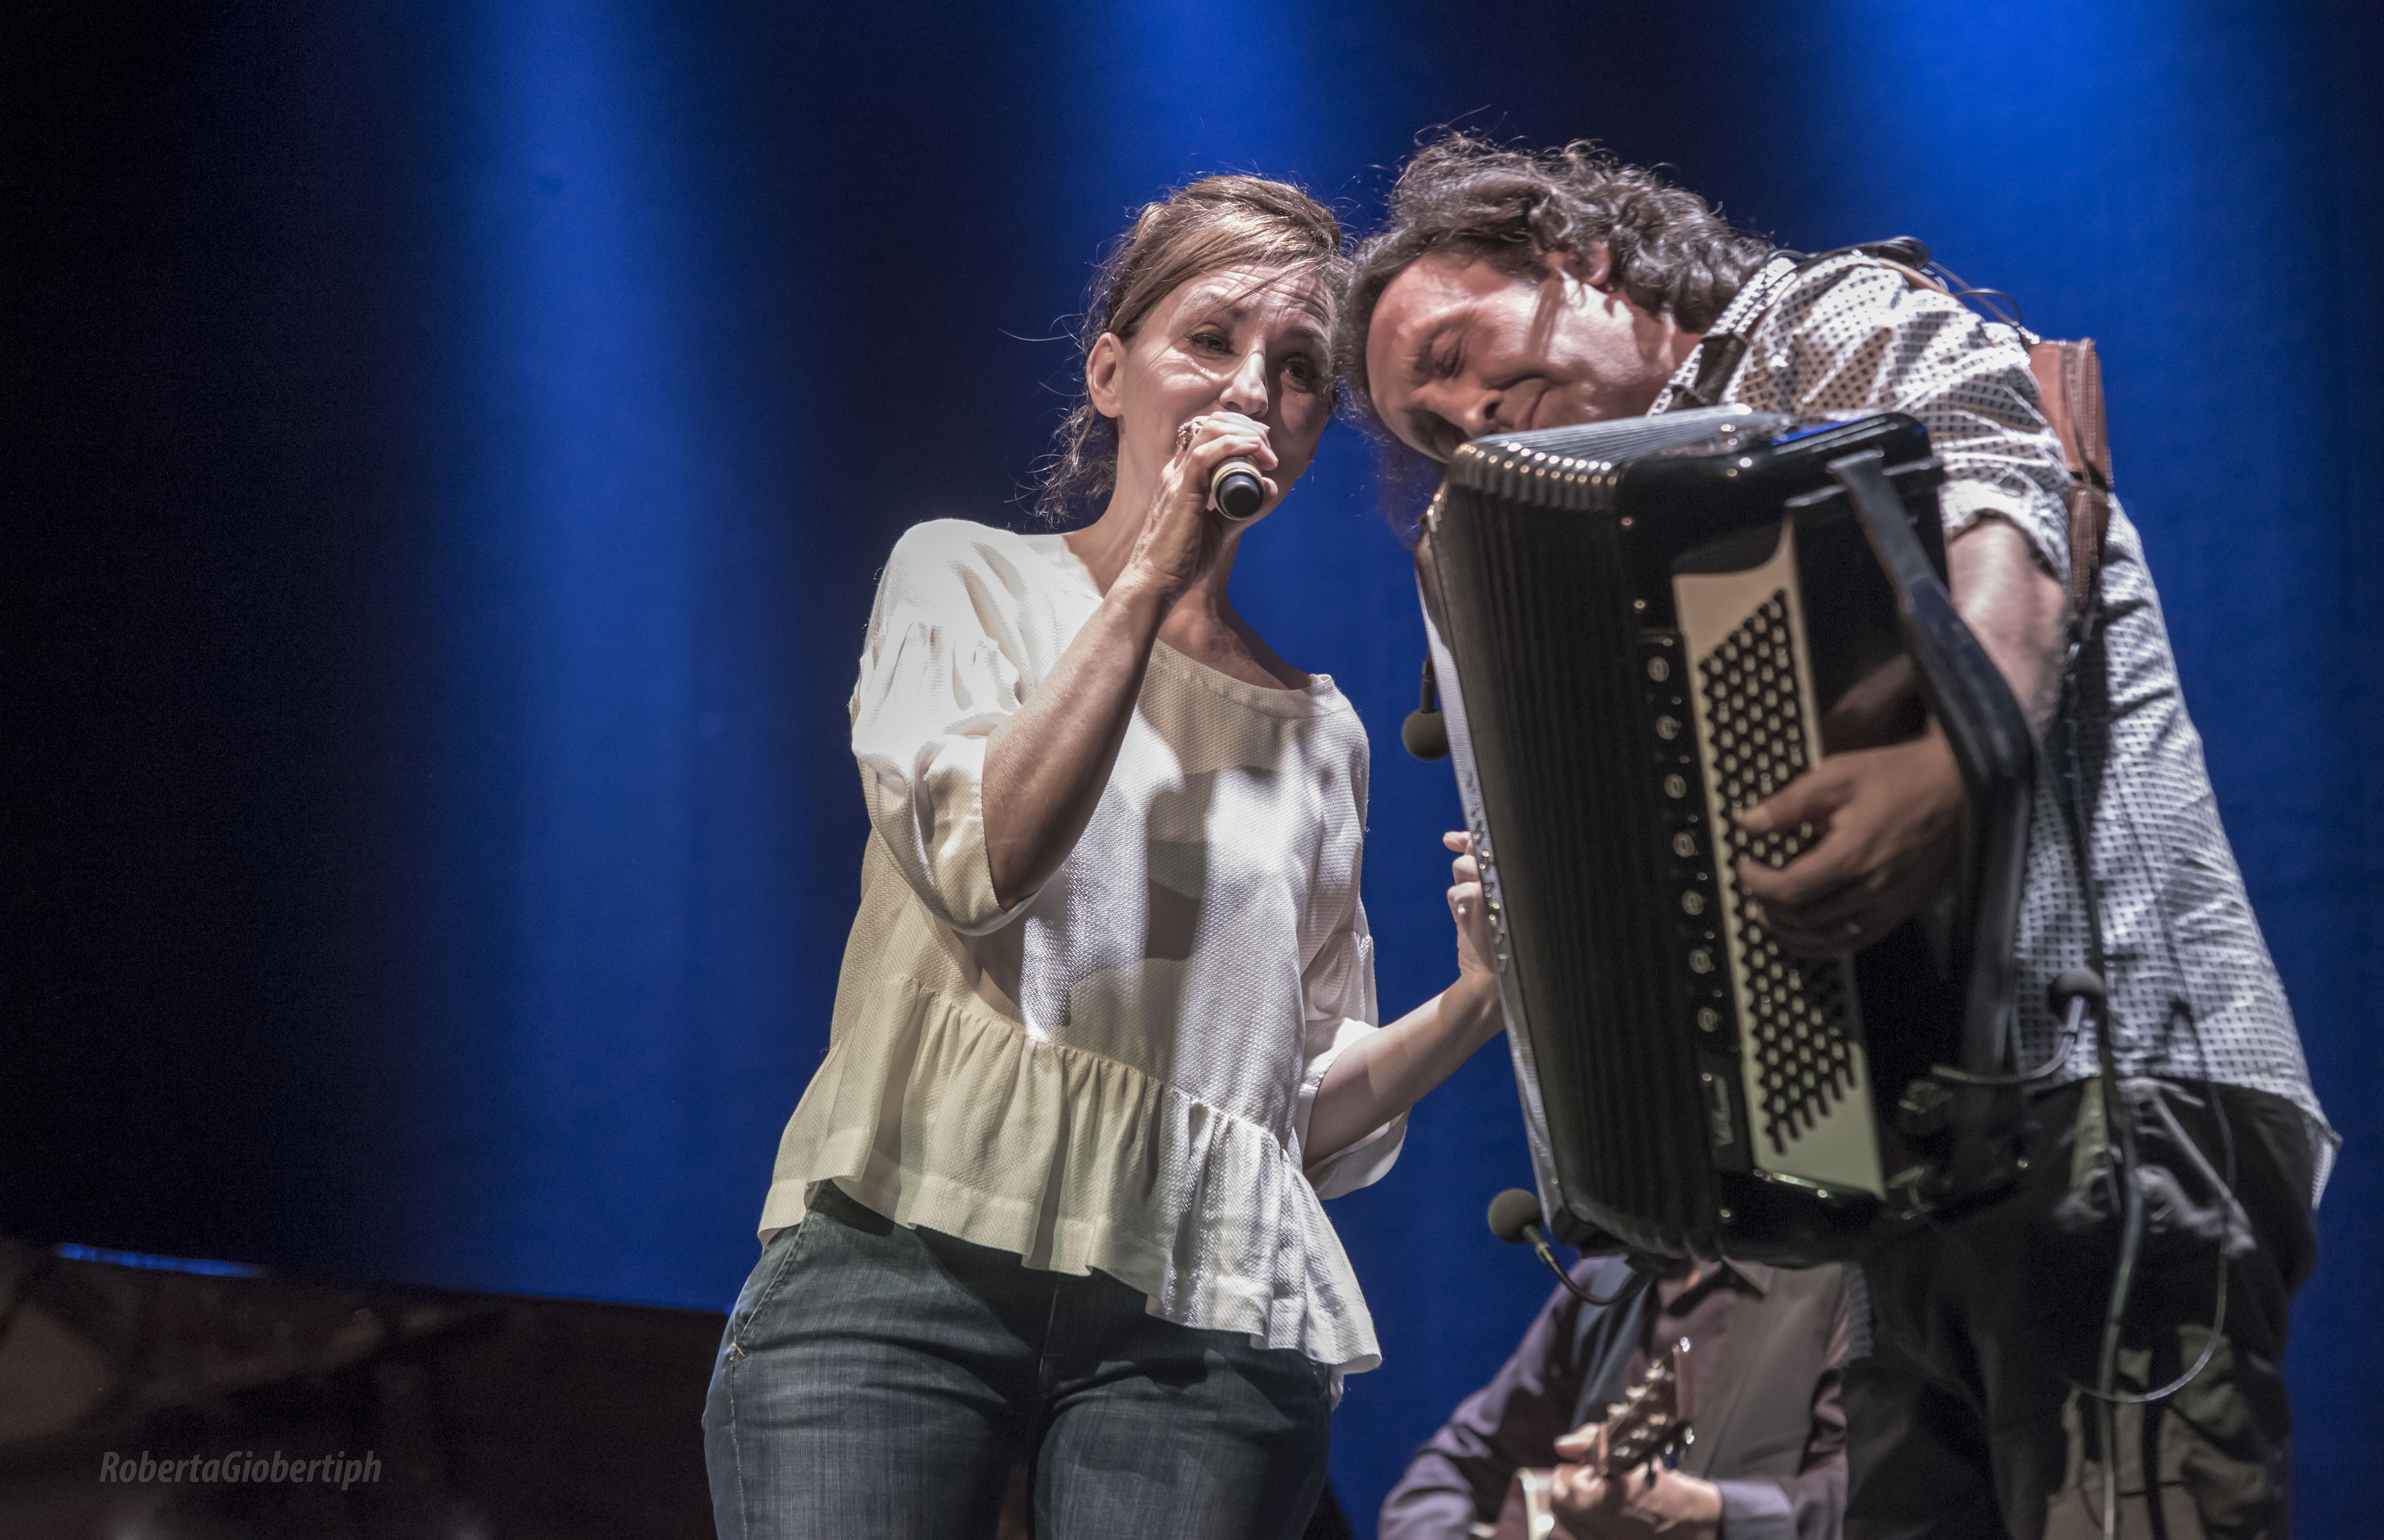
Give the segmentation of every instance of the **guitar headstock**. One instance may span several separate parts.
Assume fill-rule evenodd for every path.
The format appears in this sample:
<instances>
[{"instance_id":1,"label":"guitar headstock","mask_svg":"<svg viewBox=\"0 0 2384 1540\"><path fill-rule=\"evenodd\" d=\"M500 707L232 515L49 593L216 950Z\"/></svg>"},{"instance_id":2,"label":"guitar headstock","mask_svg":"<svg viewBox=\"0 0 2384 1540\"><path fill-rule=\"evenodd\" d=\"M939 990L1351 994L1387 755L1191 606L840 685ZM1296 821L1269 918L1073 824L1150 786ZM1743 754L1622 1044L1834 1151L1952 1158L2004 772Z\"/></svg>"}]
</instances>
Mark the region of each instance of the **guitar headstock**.
<instances>
[{"instance_id":1,"label":"guitar headstock","mask_svg":"<svg viewBox=\"0 0 2384 1540\"><path fill-rule=\"evenodd\" d=\"M1609 1479L1637 1469L1650 1460L1671 1456L1692 1440L1693 1393L1687 1372L1691 1344L1683 1337L1653 1361L1643 1378L1614 1409L1605 1423L1605 1452L1599 1473Z\"/></svg>"}]
</instances>

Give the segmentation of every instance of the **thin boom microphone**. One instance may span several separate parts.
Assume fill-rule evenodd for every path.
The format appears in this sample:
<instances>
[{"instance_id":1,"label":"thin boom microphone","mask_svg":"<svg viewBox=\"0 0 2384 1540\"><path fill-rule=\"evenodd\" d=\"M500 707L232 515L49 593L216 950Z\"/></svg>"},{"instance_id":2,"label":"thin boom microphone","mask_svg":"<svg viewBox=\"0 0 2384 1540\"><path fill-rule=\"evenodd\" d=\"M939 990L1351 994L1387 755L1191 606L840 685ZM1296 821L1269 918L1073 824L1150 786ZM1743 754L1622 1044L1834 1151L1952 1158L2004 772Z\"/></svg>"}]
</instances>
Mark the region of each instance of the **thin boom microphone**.
<instances>
[{"instance_id":1,"label":"thin boom microphone","mask_svg":"<svg viewBox=\"0 0 2384 1540\"><path fill-rule=\"evenodd\" d=\"M1494 1198L1487 1211L1487 1222L1495 1236L1509 1244L1528 1244L1568 1290L1585 1303L1604 1307L1624 1300L1643 1286L1654 1273L1640 1266L1634 1256L1631 1279L1610 1296L1601 1298L1582 1287L1557 1260L1542 1227L1543 1211L1536 1195L1522 1189L1506 1189Z\"/></svg>"}]
</instances>

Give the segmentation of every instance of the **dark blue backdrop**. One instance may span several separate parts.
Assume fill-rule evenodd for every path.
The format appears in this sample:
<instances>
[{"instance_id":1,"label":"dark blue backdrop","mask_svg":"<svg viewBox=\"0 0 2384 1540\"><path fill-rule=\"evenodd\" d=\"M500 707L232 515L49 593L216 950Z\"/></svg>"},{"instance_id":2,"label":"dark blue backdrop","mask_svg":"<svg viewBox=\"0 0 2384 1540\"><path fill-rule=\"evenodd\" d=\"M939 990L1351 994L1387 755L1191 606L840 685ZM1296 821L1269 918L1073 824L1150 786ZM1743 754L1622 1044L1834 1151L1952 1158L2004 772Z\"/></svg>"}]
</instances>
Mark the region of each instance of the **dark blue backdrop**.
<instances>
[{"instance_id":1,"label":"dark blue backdrop","mask_svg":"<svg viewBox=\"0 0 2384 1540\"><path fill-rule=\"evenodd\" d=\"M1412 3L827 8L622 0L346 3L100 19L56 6L17 60L12 395L25 482L12 760L6 1224L36 1236L513 1290L719 1306L739 1281L775 1135L819 1054L863 833L842 711L875 568L902 527L939 515L1010 522L1069 373L1055 329L1131 205L1203 170L1298 178L1364 223L1417 130L1454 118L1544 140L1587 134L1676 174L1788 245L1919 233L1968 279L2017 292L2040 328L2103 342L2122 490L2145 534L2227 817L2345 1147L2294 1332L2307 1531L2352 1534L2378 1346L2378 962L2384 810L2384 534L2370 435L2378 392L2377 23L2351 0L2280 14L2243 0L1913 6L1504 6L1493 17ZM1372 1509L1416 1439L1496 1361L1543 1293L1541 1273L1483 1231L1482 1201L1527 1175L1503 1052L1489 1051L1420 1109L1401 1167L1335 1208L1387 1350L1339 1411L1335 1474L1354 1509ZM1421 644L1405 556L1378 519L1365 446L1336 429L1307 482L1248 550L1235 597L1284 655L1339 679L1377 743L1367 887L1386 1010L1412 1005L1450 970L1437 831L1454 816L1447 775L1397 751Z\"/></svg>"}]
</instances>

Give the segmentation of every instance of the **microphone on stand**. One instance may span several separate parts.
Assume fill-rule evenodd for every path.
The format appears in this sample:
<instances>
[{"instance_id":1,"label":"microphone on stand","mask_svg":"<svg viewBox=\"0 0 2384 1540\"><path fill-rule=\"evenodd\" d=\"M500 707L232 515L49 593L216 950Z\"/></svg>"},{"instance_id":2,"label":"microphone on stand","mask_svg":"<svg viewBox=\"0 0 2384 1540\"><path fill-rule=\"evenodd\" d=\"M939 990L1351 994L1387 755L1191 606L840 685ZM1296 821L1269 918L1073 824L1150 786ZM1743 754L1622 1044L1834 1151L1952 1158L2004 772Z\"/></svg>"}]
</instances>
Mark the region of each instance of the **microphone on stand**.
<instances>
[{"instance_id":1,"label":"microphone on stand","mask_svg":"<svg viewBox=\"0 0 2384 1540\"><path fill-rule=\"evenodd\" d=\"M1632 1276L1615 1294L1602 1298L1584 1290L1558 1261L1543 1227L1544 1213L1536 1195L1524 1189L1506 1189L1494 1198L1488 1208L1487 1222L1495 1236L1509 1244L1528 1244L1569 1291L1584 1302L1605 1308L1629 1298L1655 1275L1656 1263L1643 1267L1641 1258L1634 1254L1631 1259Z\"/></svg>"},{"instance_id":2,"label":"microphone on stand","mask_svg":"<svg viewBox=\"0 0 2384 1540\"><path fill-rule=\"evenodd\" d=\"M1213 504L1227 520L1237 523L1248 520L1258 514L1264 501L1264 486L1254 463L1248 459L1236 457L1221 462L1211 475L1211 497Z\"/></svg>"}]
</instances>

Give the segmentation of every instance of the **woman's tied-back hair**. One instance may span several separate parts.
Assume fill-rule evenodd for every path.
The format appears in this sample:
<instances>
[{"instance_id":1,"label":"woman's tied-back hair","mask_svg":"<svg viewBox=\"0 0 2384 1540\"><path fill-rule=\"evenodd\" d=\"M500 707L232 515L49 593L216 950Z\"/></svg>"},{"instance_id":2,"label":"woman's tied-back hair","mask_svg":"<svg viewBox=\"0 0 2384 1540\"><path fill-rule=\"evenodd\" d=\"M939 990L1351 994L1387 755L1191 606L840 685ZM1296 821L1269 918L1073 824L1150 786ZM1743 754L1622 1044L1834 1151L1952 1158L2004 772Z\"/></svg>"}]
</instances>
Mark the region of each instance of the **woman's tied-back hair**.
<instances>
[{"instance_id":1,"label":"woman's tied-back hair","mask_svg":"<svg viewBox=\"0 0 2384 1540\"><path fill-rule=\"evenodd\" d=\"M1652 170L1621 164L1586 140L1543 151L1507 148L1473 135L1454 131L1424 146L1401 171L1389 197L1384 227L1357 248L1338 321L1335 361L1362 418L1373 420L1364 351L1372 316L1386 284L1416 259L1431 253L1485 262L1517 276L1535 269L1548 252L1582 258L1602 242L1608 250L1608 282L1650 314L1669 315L1690 332L1707 330L1769 252L1769 242L1733 230L1700 196L1667 184Z\"/></svg>"},{"instance_id":2,"label":"woman's tied-back hair","mask_svg":"<svg viewBox=\"0 0 2384 1540\"><path fill-rule=\"evenodd\" d=\"M1144 207L1098 266L1086 311L1074 331L1080 366L1105 332L1130 345L1154 307L1183 282L1223 268L1247 267L1316 280L1328 330L1348 269L1340 224L1329 211L1296 186L1249 176L1225 175L1200 179ZM1041 466L1036 512L1054 525L1098 511L1114 488L1117 449L1116 424L1095 410L1083 388L1080 367L1076 400L1055 434L1054 451Z\"/></svg>"}]
</instances>

